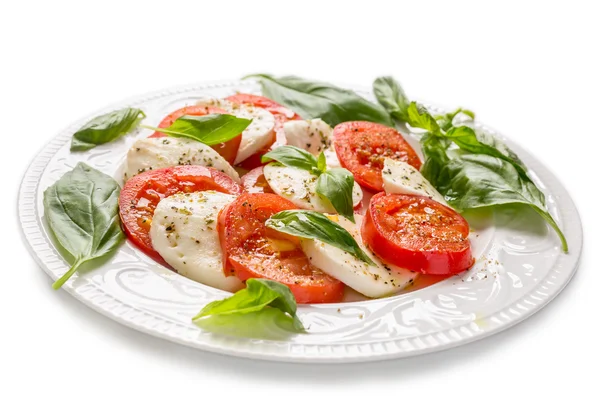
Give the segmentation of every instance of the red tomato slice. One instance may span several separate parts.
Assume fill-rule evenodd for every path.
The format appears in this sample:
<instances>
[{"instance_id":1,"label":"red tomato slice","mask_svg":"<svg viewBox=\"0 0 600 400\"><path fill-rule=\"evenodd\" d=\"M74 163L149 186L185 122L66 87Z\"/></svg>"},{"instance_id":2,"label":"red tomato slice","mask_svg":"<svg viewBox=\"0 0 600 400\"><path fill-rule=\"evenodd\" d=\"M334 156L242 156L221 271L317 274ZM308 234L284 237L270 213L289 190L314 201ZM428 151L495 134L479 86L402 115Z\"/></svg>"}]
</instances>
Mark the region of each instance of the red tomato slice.
<instances>
[{"instance_id":1,"label":"red tomato slice","mask_svg":"<svg viewBox=\"0 0 600 400\"><path fill-rule=\"evenodd\" d=\"M187 106L173 112L163 119L158 126L158 128L167 129L179 118L185 115L200 116L211 114L227 114L227 111L216 107L194 106ZM241 140L242 136L241 134L226 142L211 146L216 151L232 165L234 163ZM162 137L167 135L157 131L149 137Z\"/></svg>"},{"instance_id":2,"label":"red tomato slice","mask_svg":"<svg viewBox=\"0 0 600 400\"><path fill-rule=\"evenodd\" d=\"M250 278L265 278L285 284L290 288L298 303L324 303L341 301L345 285L312 266L300 247L298 239L266 228L265 223L272 215L283 210L296 209L293 203L274 194L255 193L251 194L243 194L221 211L218 222L218 227L226 265L225 274L234 274L240 279L244 281Z\"/></svg>"},{"instance_id":3,"label":"red tomato slice","mask_svg":"<svg viewBox=\"0 0 600 400\"><path fill-rule=\"evenodd\" d=\"M342 166L350 171L359 184L371 190L378 192L383 190L383 184L381 173L383 166L384 158L387 157L406 162L419 170L421 166L421 161L414 150L395 129L377 123L362 121L346 122L336 125L333 133L335 150Z\"/></svg>"},{"instance_id":4,"label":"red tomato slice","mask_svg":"<svg viewBox=\"0 0 600 400\"><path fill-rule=\"evenodd\" d=\"M276 132L275 141L240 163L240 166L249 170L262 166L261 157L272 149L287 143L283 127L284 123L291 120L300 120L302 118L289 109L266 97L249 94L240 93L226 98L226 100L239 104L251 104L257 107L262 108L272 113L275 119L274 131Z\"/></svg>"},{"instance_id":5,"label":"red tomato slice","mask_svg":"<svg viewBox=\"0 0 600 400\"><path fill-rule=\"evenodd\" d=\"M180 192L191 192L207 190L213 190L234 195L241 194L241 187L227 175L215 169L196 165L186 165L148 171L135 176L126 182L121 192L119 200L120 215L126 235L145 253L158 261L163 262L162 258L153 248L149 233L155 208L161 199Z\"/></svg>"},{"instance_id":6,"label":"red tomato slice","mask_svg":"<svg viewBox=\"0 0 600 400\"><path fill-rule=\"evenodd\" d=\"M263 165L252 170L246 174L241 178L241 184L245 192L250 193L273 193L273 192L265 178L263 171Z\"/></svg>"},{"instance_id":7,"label":"red tomato slice","mask_svg":"<svg viewBox=\"0 0 600 400\"><path fill-rule=\"evenodd\" d=\"M466 220L454 210L424 196L378 193L372 197L362 226L361 235L366 244L382 259L389 264L427 274L442 275L455 274L469 268L473 263L469 239L469 226Z\"/></svg>"}]
</instances>

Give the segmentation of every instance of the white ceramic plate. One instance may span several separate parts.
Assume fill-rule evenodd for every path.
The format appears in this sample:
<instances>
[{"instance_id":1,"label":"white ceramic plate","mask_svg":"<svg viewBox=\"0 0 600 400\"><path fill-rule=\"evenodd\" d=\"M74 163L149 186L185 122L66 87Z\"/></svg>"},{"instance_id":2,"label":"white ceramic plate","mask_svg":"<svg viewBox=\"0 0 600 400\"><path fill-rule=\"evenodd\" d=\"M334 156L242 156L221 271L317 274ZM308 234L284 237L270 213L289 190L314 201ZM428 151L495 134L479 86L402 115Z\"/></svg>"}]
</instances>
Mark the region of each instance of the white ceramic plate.
<instances>
[{"instance_id":1,"label":"white ceramic plate","mask_svg":"<svg viewBox=\"0 0 600 400\"><path fill-rule=\"evenodd\" d=\"M394 297L375 300L364 300L350 292L345 303L299 306L299 316L310 333L281 340L262 340L232 337L204 332L191 323L191 318L208 302L226 297L227 293L189 280L155 263L129 243L125 244L109 262L97 268L85 270L62 287L76 298L101 313L125 325L156 336L203 350L245 357L296 362L356 362L402 357L446 349L491 335L522 321L545 305L564 288L575 272L582 245L582 233L580 219L571 198L555 177L531 155L514 143L501 137L521 158L530 169L533 178L546 195L549 209L568 239L570 253L564 254L560 251L558 238L536 214L525 207L510 206L467 215L475 230L471 237L477 262L469 272L438 282L421 279L411 291ZM148 131L139 130L118 141L81 153L69 153L71 135L93 116L127 106L141 107L148 116L144 123L156 126L163 116L202 97L225 97L238 91L260 94L259 86L249 80L185 86L144 95L114 105L89 116L70 126L49 142L35 158L26 172L19 194L19 216L25 239L33 256L46 273L55 279L69 269L49 238L43 220L42 196L45 189L81 160L119 179L126 152L137 136L148 136ZM357 89L361 95L371 98L371 93ZM496 134L486 127L480 127L490 133Z\"/></svg>"}]
</instances>

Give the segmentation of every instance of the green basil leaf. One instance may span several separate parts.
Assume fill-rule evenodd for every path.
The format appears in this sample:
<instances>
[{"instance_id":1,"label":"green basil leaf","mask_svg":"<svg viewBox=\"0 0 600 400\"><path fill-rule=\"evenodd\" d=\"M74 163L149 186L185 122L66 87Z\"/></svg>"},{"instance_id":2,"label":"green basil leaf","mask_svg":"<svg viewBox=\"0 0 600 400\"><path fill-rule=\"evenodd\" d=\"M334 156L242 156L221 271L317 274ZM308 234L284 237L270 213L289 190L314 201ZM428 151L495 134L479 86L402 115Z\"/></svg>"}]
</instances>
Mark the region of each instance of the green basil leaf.
<instances>
[{"instance_id":1,"label":"green basil leaf","mask_svg":"<svg viewBox=\"0 0 600 400\"><path fill-rule=\"evenodd\" d=\"M232 296L223 300L214 301L205 306L192 320L205 329L222 331L222 326L235 324L238 329L242 326L237 326L240 321L244 321L244 325L249 325L252 332L265 324L278 326L292 332L304 332L303 326L296 314L297 306L293 295L288 287L280 283L264 279L257 279L251 278L246 281L247 287L239 291Z\"/></svg>"},{"instance_id":2,"label":"green basil leaf","mask_svg":"<svg viewBox=\"0 0 600 400\"><path fill-rule=\"evenodd\" d=\"M401 122L408 122L408 107L410 103L400 84L391 77L389 76L376 78L373 84L373 91L378 101L388 112L392 117Z\"/></svg>"},{"instance_id":3,"label":"green basil leaf","mask_svg":"<svg viewBox=\"0 0 600 400\"><path fill-rule=\"evenodd\" d=\"M416 102L411 102L407 110L408 119L407 121L410 125L414 127L423 129L434 134L441 134L440 128L437 122L433 116L422 106L418 106Z\"/></svg>"},{"instance_id":4,"label":"green basil leaf","mask_svg":"<svg viewBox=\"0 0 600 400\"><path fill-rule=\"evenodd\" d=\"M471 119L475 119L475 113L471 111L466 109L458 108L453 112L440 115L436 116L435 118L442 130L447 131L453 127L453 121L456 116L461 113L466 115L470 117Z\"/></svg>"},{"instance_id":5,"label":"green basil leaf","mask_svg":"<svg viewBox=\"0 0 600 400\"><path fill-rule=\"evenodd\" d=\"M308 239L316 239L331 245L349 253L355 257L371 265L375 264L360 247L355 240L345 229L322 214L314 211L292 210L280 212L270 217L266 222L266 226L275 230L295 236Z\"/></svg>"},{"instance_id":6,"label":"green basil leaf","mask_svg":"<svg viewBox=\"0 0 600 400\"><path fill-rule=\"evenodd\" d=\"M44 192L44 208L45 218L55 238L63 249L67 251L73 258L72 268L52 285L54 289L60 288L84 262L89 261L108 254L117 248L123 240L124 236L119 223L118 202L120 187L113 178L83 163L78 163L74 169L64 175Z\"/></svg>"},{"instance_id":7,"label":"green basil leaf","mask_svg":"<svg viewBox=\"0 0 600 400\"><path fill-rule=\"evenodd\" d=\"M311 119L320 118L331 126L348 121L368 121L375 122L390 126L394 126L393 122L384 108L361 97L351 90L343 89L327 83L306 80L295 76L284 76L279 78L265 74L256 74L245 77L258 79L262 88L263 95L293 110L305 119Z\"/></svg>"},{"instance_id":8,"label":"green basil leaf","mask_svg":"<svg viewBox=\"0 0 600 400\"><path fill-rule=\"evenodd\" d=\"M306 333L302 326L288 315L277 308L266 307L260 310L250 313L219 314L193 320L198 327L215 334L248 338L253 338L263 340L288 340L291 334Z\"/></svg>"},{"instance_id":9,"label":"green basil leaf","mask_svg":"<svg viewBox=\"0 0 600 400\"><path fill-rule=\"evenodd\" d=\"M326 161L326 157L324 152L321 152L318 157L317 162L317 169L321 172L325 172L327 168Z\"/></svg>"},{"instance_id":10,"label":"green basil leaf","mask_svg":"<svg viewBox=\"0 0 600 400\"><path fill-rule=\"evenodd\" d=\"M421 145L425 160L420 172L446 199L455 208L464 210L474 208L513 203L527 204L540 214L557 233L561 240L563 251L568 251L567 242L562 232L546 209L544 195L528 177L525 166L514 152L509 149L504 143L492 136L465 126L453 126L453 120L460 112L474 119L475 115L472 111L460 108L452 112L434 117L423 107L414 102L407 105L408 100L400 85L391 77L376 78L373 87L377 99L395 119L426 131L421 138ZM452 142L469 154L451 158L448 151Z\"/></svg>"},{"instance_id":11,"label":"green basil leaf","mask_svg":"<svg viewBox=\"0 0 600 400\"><path fill-rule=\"evenodd\" d=\"M471 118L471 119L475 119L475 113L472 111L467 109L459 108L454 114L453 118L460 113L464 114Z\"/></svg>"},{"instance_id":12,"label":"green basil leaf","mask_svg":"<svg viewBox=\"0 0 600 400\"><path fill-rule=\"evenodd\" d=\"M318 162L316 158L310 153L297 147L286 145L275 148L261 157L261 161L264 163L271 161L276 161L286 166L298 168L312 172L319 171Z\"/></svg>"},{"instance_id":13,"label":"green basil leaf","mask_svg":"<svg viewBox=\"0 0 600 400\"><path fill-rule=\"evenodd\" d=\"M291 316L295 316L297 308L294 296L286 285L273 281L265 279L255 279L251 278L246 283L247 287L239 291L232 296L226 299L212 302L206 305L194 319L204 317L209 315L254 312L268 306L277 308Z\"/></svg>"},{"instance_id":14,"label":"green basil leaf","mask_svg":"<svg viewBox=\"0 0 600 400\"><path fill-rule=\"evenodd\" d=\"M226 142L239 135L249 126L252 120L248 119L240 118L227 114L211 114L203 116L197 116L185 115L179 118L167 129L155 128L150 128L174 137L182 137L198 141L210 146Z\"/></svg>"},{"instance_id":15,"label":"green basil leaf","mask_svg":"<svg viewBox=\"0 0 600 400\"><path fill-rule=\"evenodd\" d=\"M126 108L114 111L94 118L88 122L73 135L70 151L83 151L88 150L102 144L112 141L134 129L145 116L143 111L136 108Z\"/></svg>"},{"instance_id":16,"label":"green basil leaf","mask_svg":"<svg viewBox=\"0 0 600 400\"><path fill-rule=\"evenodd\" d=\"M462 149L475 154L487 154L504 160L513 164L519 171L522 175L526 175L526 170L524 165L515 153L511 150L501 141L493 136L480 131L476 131L469 127L465 126L451 127L445 135Z\"/></svg>"},{"instance_id":17,"label":"green basil leaf","mask_svg":"<svg viewBox=\"0 0 600 400\"><path fill-rule=\"evenodd\" d=\"M420 141L422 151L425 157L425 161L422 166L420 172L434 187L438 187L441 175L440 174L442 170L449 161L450 160L447 154L447 150L451 143L447 138L427 132L423 136Z\"/></svg>"},{"instance_id":18,"label":"green basil leaf","mask_svg":"<svg viewBox=\"0 0 600 400\"><path fill-rule=\"evenodd\" d=\"M458 209L463 210L503 204L520 203L529 205L546 220L559 236L562 244L563 251L568 252L567 240L558 226L546 209L544 195L528 177L523 177L512 162L485 154L470 154L458 157L449 161L440 173L440 178L436 187L445 197L450 204Z\"/></svg>"},{"instance_id":19,"label":"green basil leaf","mask_svg":"<svg viewBox=\"0 0 600 400\"><path fill-rule=\"evenodd\" d=\"M354 217L353 202L352 194L354 186L354 177L348 170L341 168L333 168L322 173L317 180L316 187L316 192L320 195L328 200L339 214L347 218L355 223Z\"/></svg>"}]
</instances>

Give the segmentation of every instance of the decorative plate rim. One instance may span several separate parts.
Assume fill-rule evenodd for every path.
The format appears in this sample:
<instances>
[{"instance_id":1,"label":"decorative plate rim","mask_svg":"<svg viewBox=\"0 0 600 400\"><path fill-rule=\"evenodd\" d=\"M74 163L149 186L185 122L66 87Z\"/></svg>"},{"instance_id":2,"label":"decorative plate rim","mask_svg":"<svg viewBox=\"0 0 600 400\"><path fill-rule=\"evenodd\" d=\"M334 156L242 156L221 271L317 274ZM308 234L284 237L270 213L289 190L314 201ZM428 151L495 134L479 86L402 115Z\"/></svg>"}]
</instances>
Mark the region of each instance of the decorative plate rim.
<instances>
[{"instance_id":1,"label":"decorative plate rim","mask_svg":"<svg viewBox=\"0 0 600 400\"><path fill-rule=\"evenodd\" d=\"M372 361L410 356L447 349L483 338L502 331L524 320L545 306L564 289L576 272L579 263L583 242L582 226L578 212L573 201L566 190L555 176L531 154L514 142L486 126L478 124L507 142L510 146L538 176L559 201L557 206L562 222L564 232L569 241L570 250L568 254L559 253L554 264L546 276L528 293L497 312L479 320L483 328L475 329L467 325L435 333L399 339L389 339L361 344L304 344L287 342L268 341L213 335L197 337L197 328L161 318L122 302L91 284L73 286L72 281L63 286L72 296L96 311L118 322L142 332L174 342L212 352L248 358L294 362L323 362L328 363ZM91 117L123 106L146 102L160 97L188 92L219 88L250 86L254 82L233 80L184 85L151 92L114 103L84 117L62 130L39 151L28 167L21 182L18 198L18 213L22 236L35 260L50 277L57 278L50 266L59 263L65 265L63 260L55 255L51 246L47 241L39 224L36 207L40 178L53 156L70 138L73 132ZM363 88L341 84L358 92L366 92Z\"/></svg>"}]
</instances>

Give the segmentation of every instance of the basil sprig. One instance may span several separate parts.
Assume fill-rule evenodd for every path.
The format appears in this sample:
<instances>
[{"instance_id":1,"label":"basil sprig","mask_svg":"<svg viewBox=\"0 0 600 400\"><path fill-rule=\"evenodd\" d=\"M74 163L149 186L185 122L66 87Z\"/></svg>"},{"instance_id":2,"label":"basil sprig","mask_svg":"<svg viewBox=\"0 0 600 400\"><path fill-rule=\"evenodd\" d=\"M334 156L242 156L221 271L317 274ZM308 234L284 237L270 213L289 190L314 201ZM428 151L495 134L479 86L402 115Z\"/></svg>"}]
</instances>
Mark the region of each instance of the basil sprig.
<instances>
[{"instance_id":1,"label":"basil sprig","mask_svg":"<svg viewBox=\"0 0 600 400\"><path fill-rule=\"evenodd\" d=\"M98 145L110 142L127 133L133 130L139 123L146 116L142 110L135 108L124 108L94 118L88 122L73 135L70 150L73 151L84 151L95 147Z\"/></svg>"},{"instance_id":2,"label":"basil sprig","mask_svg":"<svg viewBox=\"0 0 600 400\"><path fill-rule=\"evenodd\" d=\"M245 77L258 79L261 86L263 95L293 110L305 119L311 119L320 118L332 126L348 121L370 121L393 126L393 122L383 107L378 104L370 102L350 90L345 89L326 83L308 80L294 76L275 77L267 74L256 74Z\"/></svg>"},{"instance_id":3,"label":"basil sprig","mask_svg":"<svg viewBox=\"0 0 600 400\"><path fill-rule=\"evenodd\" d=\"M384 105L392 117L400 122L404 122L427 131L420 139L425 161L420 172L430 181L452 206L459 210L464 210L496 205L518 203L529 205L555 230L561 241L563 251L569 251L566 238L546 208L545 197L528 175L526 167L514 152L509 149L503 142L490 135L463 125L455 126L452 121L460 112L474 119L474 113L468 110L458 109L454 112L434 117L423 107L414 102L409 103L398 83L390 78L378 78L373 85L379 102ZM453 143L463 152L458 155L453 154L450 150Z\"/></svg>"},{"instance_id":4,"label":"basil sprig","mask_svg":"<svg viewBox=\"0 0 600 400\"><path fill-rule=\"evenodd\" d=\"M343 228L338 224L332 221L324 215L315 211L297 210L290 210L277 213L270 217L266 222L266 226L272 229L295 236L308 239L317 239L349 253L358 259L363 261L371 265L375 265L368 255L363 251L353 237Z\"/></svg>"},{"instance_id":5,"label":"basil sprig","mask_svg":"<svg viewBox=\"0 0 600 400\"><path fill-rule=\"evenodd\" d=\"M440 133L440 129L446 131L452 127L452 122L457 115L461 113L466 115L473 119L475 118L475 114L469 110L460 108L450 113L434 116L428 113L427 109L423 106L409 100L400 84L390 76L376 78L373 84L373 90L378 101L387 110L391 117L400 122L408 123L412 126L424 129L430 132Z\"/></svg>"},{"instance_id":6,"label":"basil sprig","mask_svg":"<svg viewBox=\"0 0 600 400\"><path fill-rule=\"evenodd\" d=\"M301 333L305 331L303 326L296 314L297 308L295 298L288 287L280 283L264 279L257 279L251 278L246 281L246 288L237 292L232 296L223 300L214 301L205 306L192 320L199 326L212 332L263 338L292 333Z\"/></svg>"},{"instance_id":7,"label":"basil sprig","mask_svg":"<svg viewBox=\"0 0 600 400\"><path fill-rule=\"evenodd\" d=\"M264 164L269 161L276 161L284 165L291 167L298 168L308 171L317 176L316 189L316 193L330 202L335 210L341 215L354 222L353 201L352 194L354 186L354 177L348 170L341 168L326 169L326 159L324 153L320 153L318 159L310 153L297 147L287 145L278 147L262 156L261 160Z\"/></svg>"},{"instance_id":8,"label":"basil sprig","mask_svg":"<svg viewBox=\"0 0 600 400\"><path fill-rule=\"evenodd\" d=\"M49 227L60 247L65 250L72 259L71 268L53 284L53 289L59 289L77 270L84 263L108 254L117 248L123 240L124 236L120 226L118 214L118 202L120 187L113 178L83 163L78 163L74 169L64 175L44 192L44 214Z\"/></svg>"},{"instance_id":9,"label":"basil sprig","mask_svg":"<svg viewBox=\"0 0 600 400\"><path fill-rule=\"evenodd\" d=\"M198 141L210 146L226 142L241 134L250 124L253 120L241 118L227 114L211 114L203 116L197 116L185 115L179 118L169 127L165 129L161 128L155 128L147 126L142 127L161 132L173 137L182 137Z\"/></svg>"}]
</instances>

